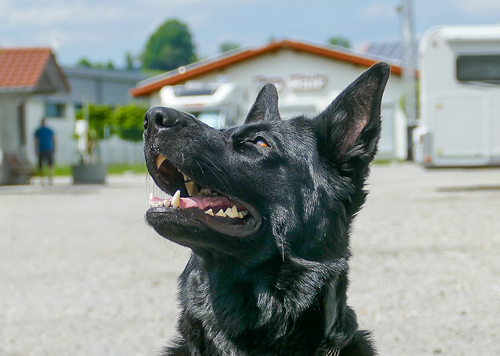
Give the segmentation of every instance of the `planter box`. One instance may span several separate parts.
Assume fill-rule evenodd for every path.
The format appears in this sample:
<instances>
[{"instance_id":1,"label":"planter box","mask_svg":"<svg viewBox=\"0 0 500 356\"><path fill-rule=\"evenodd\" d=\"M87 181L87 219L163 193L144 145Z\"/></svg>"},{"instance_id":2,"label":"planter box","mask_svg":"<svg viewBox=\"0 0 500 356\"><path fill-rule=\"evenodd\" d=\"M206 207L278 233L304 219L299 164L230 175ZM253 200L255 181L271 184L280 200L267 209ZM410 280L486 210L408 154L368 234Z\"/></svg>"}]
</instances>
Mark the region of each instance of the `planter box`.
<instances>
[{"instance_id":1,"label":"planter box","mask_svg":"<svg viewBox=\"0 0 500 356\"><path fill-rule=\"evenodd\" d=\"M106 166L103 164L84 164L82 165L78 165L72 166L73 184L105 184Z\"/></svg>"}]
</instances>

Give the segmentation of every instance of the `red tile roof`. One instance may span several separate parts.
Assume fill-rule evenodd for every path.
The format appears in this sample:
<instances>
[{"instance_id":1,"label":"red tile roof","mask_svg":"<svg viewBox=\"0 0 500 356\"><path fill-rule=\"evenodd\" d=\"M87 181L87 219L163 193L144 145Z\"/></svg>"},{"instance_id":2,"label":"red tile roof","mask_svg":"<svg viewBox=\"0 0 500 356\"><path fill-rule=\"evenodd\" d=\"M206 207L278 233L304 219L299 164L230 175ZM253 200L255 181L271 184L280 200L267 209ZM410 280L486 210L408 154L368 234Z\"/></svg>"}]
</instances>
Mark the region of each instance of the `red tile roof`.
<instances>
[{"instance_id":1,"label":"red tile roof","mask_svg":"<svg viewBox=\"0 0 500 356\"><path fill-rule=\"evenodd\" d=\"M0 49L0 89L9 90L13 90L30 91L35 90L49 61L55 61L54 57L50 48L10 48L8 49Z\"/></svg>"},{"instance_id":2,"label":"red tile roof","mask_svg":"<svg viewBox=\"0 0 500 356\"><path fill-rule=\"evenodd\" d=\"M180 70L174 70L158 77L149 79L141 83L130 91L131 96L135 97L147 95L159 90L166 85L171 85L180 84L190 79L246 60L257 56L283 48L287 48L302 52L310 53L328 58L352 63L363 66L369 67L379 61L375 58L369 57L362 54L329 46L320 46L304 42L289 40L283 40L279 41L273 41L261 48L243 50L211 61L204 61L184 67ZM397 75L401 75L402 71L402 67L395 65L391 65L391 72Z\"/></svg>"}]
</instances>

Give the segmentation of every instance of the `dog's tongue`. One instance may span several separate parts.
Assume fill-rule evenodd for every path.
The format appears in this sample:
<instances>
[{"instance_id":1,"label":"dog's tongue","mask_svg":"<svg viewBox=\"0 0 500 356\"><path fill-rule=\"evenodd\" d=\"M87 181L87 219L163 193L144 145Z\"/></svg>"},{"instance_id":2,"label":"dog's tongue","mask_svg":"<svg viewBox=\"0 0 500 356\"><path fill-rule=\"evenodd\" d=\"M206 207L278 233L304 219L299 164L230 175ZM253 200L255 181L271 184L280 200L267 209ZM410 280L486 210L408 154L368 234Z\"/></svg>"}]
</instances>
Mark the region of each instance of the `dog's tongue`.
<instances>
[{"instance_id":1,"label":"dog's tongue","mask_svg":"<svg viewBox=\"0 0 500 356\"><path fill-rule=\"evenodd\" d=\"M214 208L218 208L225 209L234 205L229 199L223 196L195 196L191 197L180 197L180 203L181 207L185 209L190 208L197 208L203 210Z\"/></svg>"},{"instance_id":2,"label":"dog's tongue","mask_svg":"<svg viewBox=\"0 0 500 356\"><path fill-rule=\"evenodd\" d=\"M226 197L222 196L195 196L191 197L180 197L180 207L184 209L193 208L197 208L202 210L213 209L224 209L231 208L234 204L231 200ZM165 200L154 196L150 200L150 204L156 204ZM168 198L167 201L171 202L172 198ZM241 209L244 207L237 206L237 208Z\"/></svg>"}]
</instances>

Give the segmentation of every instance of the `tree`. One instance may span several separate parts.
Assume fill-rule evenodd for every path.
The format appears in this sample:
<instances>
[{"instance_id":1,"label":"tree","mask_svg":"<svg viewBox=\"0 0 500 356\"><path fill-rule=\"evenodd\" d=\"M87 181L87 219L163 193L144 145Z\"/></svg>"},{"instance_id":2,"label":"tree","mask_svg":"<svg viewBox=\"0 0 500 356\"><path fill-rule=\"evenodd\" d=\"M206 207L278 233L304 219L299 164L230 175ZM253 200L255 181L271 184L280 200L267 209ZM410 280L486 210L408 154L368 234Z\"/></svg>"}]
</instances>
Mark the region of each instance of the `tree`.
<instances>
[{"instance_id":1,"label":"tree","mask_svg":"<svg viewBox=\"0 0 500 356\"><path fill-rule=\"evenodd\" d=\"M106 65L105 64L105 69L107 69L114 70L115 68L114 63L112 61L108 61Z\"/></svg>"},{"instance_id":2,"label":"tree","mask_svg":"<svg viewBox=\"0 0 500 356\"><path fill-rule=\"evenodd\" d=\"M112 120L112 108L107 105L92 104L88 104L76 113L76 119L87 119L89 123L89 136L95 141L102 140L104 137L104 130L106 126L111 127L113 123Z\"/></svg>"},{"instance_id":3,"label":"tree","mask_svg":"<svg viewBox=\"0 0 500 356\"><path fill-rule=\"evenodd\" d=\"M337 36L335 37L331 37L328 39L328 43L332 45L348 48L352 48L351 47L350 41L346 38L341 36Z\"/></svg>"},{"instance_id":4,"label":"tree","mask_svg":"<svg viewBox=\"0 0 500 356\"><path fill-rule=\"evenodd\" d=\"M118 106L113 113L113 122L115 129L115 131L120 138L128 141L137 142L142 141L142 134L144 130L143 123L145 113L149 108L143 104L131 103L123 106Z\"/></svg>"},{"instance_id":5,"label":"tree","mask_svg":"<svg viewBox=\"0 0 500 356\"><path fill-rule=\"evenodd\" d=\"M93 66L91 62L85 57L82 57L77 63L77 67L92 68Z\"/></svg>"},{"instance_id":6,"label":"tree","mask_svg":"<svg viewBox=\"0 0 500 356\"><path fill-rule=\"evenodd\" d=\"M111 60L109 61L105 64L101 63L102 62L94 63L90 62L86 57L82 57L77 63L77 67L89 68L104 69L114 70L115 68L114 64Z\"/></svg>"},{"instance_id":7,"label":"tree","mask_svg":"<svg viewBox=\"0 0 500 356\"><path fill-rule=\"evenodd\" d=\"M197 60L191 34L190 33L187 25L176 19L170 19L160 26L156 32L151 35L146 45L142 60L142 68L146 69L171 70L193 62Z\"/></svg>"},{"instance_id":8,"label":"tree","mask_svg":"<svg viewBox=\"0 0 500 356\"><path fill-rule=\"evenodd\" d=\"M126 69L131 71L135 69L134 64L134 59L131 53L127 51L125 60L126 62Z\"/></svg>"},{"instance_id":9,"label":"tree","mask_svg":"<svg viewBox=\"0 0 500 356\"><path fill-rule=\"evenodd\" d=\"M242 46L238 43L230 41L225 41L219 45L219 52L222 53L230 51L238 48Z\"/></svg>"},{"instance_id":10,"label":"tree","mask_svg":"<svg viewBox=\"0 0 500 356\"><path fill-rule=\"evenodd\" d=\"M109 105L87 104L75 114L77 120L81 120L83 119L88 120L88 129L86 141L87 146L86 149L86 154L82 154L82 162L93 161L94 150L98 142L104 138L105 128L111 129L112 109Z\"/></svg>"}]
</instances>

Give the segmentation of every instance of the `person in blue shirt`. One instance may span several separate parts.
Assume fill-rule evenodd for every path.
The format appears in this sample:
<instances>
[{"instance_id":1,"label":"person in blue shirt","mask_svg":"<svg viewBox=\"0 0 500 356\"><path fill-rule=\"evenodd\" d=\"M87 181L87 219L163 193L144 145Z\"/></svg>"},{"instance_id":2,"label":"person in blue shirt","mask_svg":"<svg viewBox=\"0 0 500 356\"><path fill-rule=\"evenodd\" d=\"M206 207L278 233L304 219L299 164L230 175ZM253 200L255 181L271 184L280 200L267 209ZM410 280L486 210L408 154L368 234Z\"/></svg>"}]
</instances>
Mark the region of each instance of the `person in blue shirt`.
<instances>
[{"instance_id":1,"label":"person in blue shirt","mask_svg":"<svg viewBox=\"0 0 500 356\"><path fill-rule=\"evenodd\" d=\"M50 128L46 126L46 122L45 118L42 118L40 127L36 129L35 134L35 151L38 158L38 162L39 174L41 178L42 184L44 184L44 172L43 167L46 163L48 167L48 176L49 184L52 184L53 170L54 159L55 143L55 136L54 132Z\"/></svg>"}]
</instances>

